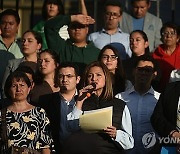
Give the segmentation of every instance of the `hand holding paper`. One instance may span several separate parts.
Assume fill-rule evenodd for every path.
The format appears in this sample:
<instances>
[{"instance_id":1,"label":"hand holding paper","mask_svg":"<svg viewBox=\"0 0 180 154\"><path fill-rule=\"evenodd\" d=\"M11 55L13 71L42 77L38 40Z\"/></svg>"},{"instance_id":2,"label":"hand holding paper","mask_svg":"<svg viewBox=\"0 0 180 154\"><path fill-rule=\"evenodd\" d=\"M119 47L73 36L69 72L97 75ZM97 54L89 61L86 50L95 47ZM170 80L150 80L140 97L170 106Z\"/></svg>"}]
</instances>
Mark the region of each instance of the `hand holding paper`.
<instances>
[{"instance_id":1,"label":"hand holding paper","mask_svg":"<svg viewBox=\"0 0 180 154\"><path fill-rule=\"evenodd\" d=\"M82 115L80 117L80 126L82 130L90 132L95 132L102 131L107 128L107 127L112 126L112 107L108 107L106 108L95 110L87 111Z\"/></svg>"}]
</instances>

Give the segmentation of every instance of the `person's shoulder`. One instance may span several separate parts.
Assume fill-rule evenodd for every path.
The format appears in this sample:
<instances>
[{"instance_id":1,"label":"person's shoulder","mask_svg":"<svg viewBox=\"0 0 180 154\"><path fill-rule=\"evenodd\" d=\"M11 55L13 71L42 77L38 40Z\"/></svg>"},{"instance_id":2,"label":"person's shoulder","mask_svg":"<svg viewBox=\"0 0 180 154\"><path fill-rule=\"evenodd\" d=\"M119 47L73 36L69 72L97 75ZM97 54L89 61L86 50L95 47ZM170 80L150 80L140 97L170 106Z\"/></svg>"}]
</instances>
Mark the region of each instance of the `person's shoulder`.
<instances>
[{"instance_id":1,"label":"person's shoulder","mask_svg":"<svg viewBox=\"0 0 180 154\"><path fill-rule=\"evenodd\" d=\"M100 53L100 49L95 46L93 41L88 41L88 43L86 47L87 48L93 48L95 52L96 50L96 52L99 51ZM92 50L92 52L93 52L93 51Z\"/></svg>"},{"instance_id":2,"label":"person's shoulder","mask_svg":"<svg viewBox=\"0 0 180 154\"><path fill-rule=\"evenodd\" d=\"M113 98L113 103L118 104L116 103L120 104L119 103L122 105L126 105L126 102L121 99L115 98Z\"/></svg>"},{"instance_id":3,"label":"person's shoulder","mask_svg":"<svg viewBox=\"0 0 180 154\"><path fill-rule=\"evenodd\" d=\"M40 20L34 27L36 27L44 25L46 21L44 20ZM33 28L33 29L34 29L35 28Z\"/></svg>"},{"instance_id":4,"label":"person's shoulder","mask_svg":"<svg viewBox=\"0 0 180 154\"><path fill-rule=\"evenodd\" d=\"M23 58L19 58L15 59L10 59L8 62L8 63L12 63L10 64L21 62Z\"/></svg>"},{"instance_id":5,"label":"person's shoulder","mask_svg":"<svg viewBox=\"0 0 180 154\"><path fill-rule=\"evenodd\" d=\"M42 95L39 97L39 100L47 101L51 100L56 97L60 97L59 94L59 92L55 92L53 93Z\"/></svg>"},{"instance_id":6,"label":"person's shoulder","mask_svg":"<svg viewBox=\"0 0 180 154\"><path fill-rule=\"evenodd\" d=\"M93 32L89 34L89 37L95 37L101 34L102 33L102 29L101 31Z\"/></svg>"},{"instance_id":7,"label":"person's shoulder","mask_svg":"<svg viewBox=\"0 0 180 154\"><path fill-rule=\"evenodd\" d=\"M152 14L148 12L146 14L147 19L148 18L150 18L150 20L159 20L157 21L161 20L161 19L153 14Z\"/></svg>"},{"instance_id":8,"label":"person's shoulder","mask_svg":"<svg viewBox=\"0 0 180 154\"><path fill-rule=\"evenodd\" d=\"M166 90L174 90L172 92L176 90L179 90L180 88L180 81L175 81L177 82L172 82L167 84Z\"/></svg>"},{"instance_id":9,"label":"person's shoulder","mask_svg":"<svg viewBox=\"0 0 180 154\"><path fill-rule=\"evenodd\" d=\"M128 18L126 19L131 18L133 17L129 14L129 13L124 11L122 15L123 18Z\"/></svg>"},{"instance_id":10,"label":"person's shoulder","mask_svg":"<svg viewBox=\"0 0 180 154\"><path fill-rule=\"evenodd\" d=\"M123 35L123 37L129 38L130 35L129 34L124 32L119 28L119 30L122 32L119 34Z\"/></svg>"}]
</instances>

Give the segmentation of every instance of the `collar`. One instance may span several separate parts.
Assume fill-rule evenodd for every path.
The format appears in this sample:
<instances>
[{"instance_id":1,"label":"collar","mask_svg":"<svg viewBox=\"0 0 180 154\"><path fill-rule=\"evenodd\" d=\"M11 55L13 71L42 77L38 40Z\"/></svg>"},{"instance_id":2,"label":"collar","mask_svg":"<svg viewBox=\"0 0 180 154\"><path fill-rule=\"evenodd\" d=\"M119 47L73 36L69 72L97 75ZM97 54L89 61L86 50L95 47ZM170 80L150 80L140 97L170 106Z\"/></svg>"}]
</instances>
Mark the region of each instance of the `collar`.
<instances>
[{"instance_id":1,"label":"collar","mask_svg":"<svg viewBox=\"0 0 180 154\"><path fill-rule=\"evenodd\" d=\"M131 88L127 90L128 95L129 94L134 93L138 93L134 88L134 86L131 87ZM154 90L151 85L151 88L145 93L143 95L149 94L154 95Z\"/></svg>"},{"instance_id":2,"label":"collar","mask_svg":"<svg viewBox=\"0 0 180 154\"><path fill-rule=\"evenodd\" d=\"M100 31L98 32L100 33L106 33L106 30L104 28ZM122 31L118 26L118 28L117 32L122 33Z\"/></svg>"},{"instance_id":3,"label":"collar","mask_svg":"<svg viewBox=\"0 0 180 154\"><path fill-rule=\"evenodd\" d=\"M2 36L0 34L0 40L3 44L4 42ZM19 40L17 36L16 36L14 41L11 43L15 42L19 42L17 41Z\"/></svg>"},{"instance_id":4,"label":"collar","mask_svg":"<svg viewBox=\"0 0 180 154\"><path fill-rule=\"evenodd\" d=\"M75 101L75 97L78 96L78 92L76 88L75 93L70 101L68 101L64 98L62 94L60 92L59 94L61 98L61 100L67 103L67 105L69 105L71 101Z\"/></svg>"}]
</instances>

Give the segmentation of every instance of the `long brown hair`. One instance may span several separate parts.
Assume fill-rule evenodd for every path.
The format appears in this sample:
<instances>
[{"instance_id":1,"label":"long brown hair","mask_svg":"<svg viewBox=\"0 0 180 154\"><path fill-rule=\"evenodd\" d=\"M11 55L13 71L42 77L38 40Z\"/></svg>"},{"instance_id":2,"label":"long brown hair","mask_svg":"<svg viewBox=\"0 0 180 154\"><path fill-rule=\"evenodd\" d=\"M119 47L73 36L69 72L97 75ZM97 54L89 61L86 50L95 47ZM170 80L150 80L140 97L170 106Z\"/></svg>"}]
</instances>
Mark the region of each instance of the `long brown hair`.
<instances>
[{"instance_id":1,"label":"long brown hair","mask_svg":"<svg viewBox=\"0 0 180 154\"><path fill-rule=\"evenodd\" d=\"M83 86L87 86L88 84L88 76L89 72L92 67L98 67L102 69L105 77L105 87L104 85L103 90L100 97L102 99L109 100L113 98L113 94L112 83L111 76L107 67L106 66L106 65L99 61L95 61L95 62L90 63L86 68L84 72L83 79Z\"/></svg>"}]
</instances>

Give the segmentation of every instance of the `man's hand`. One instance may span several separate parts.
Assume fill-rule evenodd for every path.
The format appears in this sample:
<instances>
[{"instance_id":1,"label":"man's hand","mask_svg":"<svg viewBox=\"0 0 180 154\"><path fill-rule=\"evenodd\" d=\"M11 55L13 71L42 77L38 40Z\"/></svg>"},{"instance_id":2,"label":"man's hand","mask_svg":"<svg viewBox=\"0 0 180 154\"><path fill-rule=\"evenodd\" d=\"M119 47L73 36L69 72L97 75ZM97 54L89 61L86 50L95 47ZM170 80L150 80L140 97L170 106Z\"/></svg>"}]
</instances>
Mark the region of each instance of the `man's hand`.
<instances>
[{"instance_id":1,"label":"man's hand","mask_svg":"<svg viewBox=\"0 0 180 154\"><path fill-rule=\"evenodd\" d=\"M94 24L95 22L95 20L91 17L86 15L80 14L76 15L72 15L71 18L71 22L78 22L85 25Z\"/></svg>"}]
</instances>

